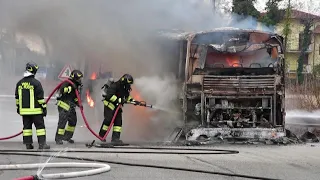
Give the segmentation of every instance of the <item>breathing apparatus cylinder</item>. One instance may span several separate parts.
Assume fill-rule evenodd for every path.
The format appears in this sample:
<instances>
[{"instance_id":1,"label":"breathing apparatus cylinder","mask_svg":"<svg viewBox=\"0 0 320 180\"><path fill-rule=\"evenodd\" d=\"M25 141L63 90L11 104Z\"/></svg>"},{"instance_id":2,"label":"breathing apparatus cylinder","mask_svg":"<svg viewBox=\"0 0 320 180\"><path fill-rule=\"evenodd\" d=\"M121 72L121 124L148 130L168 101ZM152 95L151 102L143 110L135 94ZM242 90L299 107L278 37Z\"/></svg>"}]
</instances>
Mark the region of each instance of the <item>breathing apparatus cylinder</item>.
<instances>
[{"instance_id":1,"label":"breathing apparatus cylinder","mask_svg":"<svg viewBox=\"0 0 320 180\"><path fill-rule=\"evenodd\" d=\"M111 85L113 82L114 84L114 79L112 78L108 78L105 83L101 89L102 89L102 93L101 91L103 97L106 96L107 90Z\"/></svg>"}]
</instances>

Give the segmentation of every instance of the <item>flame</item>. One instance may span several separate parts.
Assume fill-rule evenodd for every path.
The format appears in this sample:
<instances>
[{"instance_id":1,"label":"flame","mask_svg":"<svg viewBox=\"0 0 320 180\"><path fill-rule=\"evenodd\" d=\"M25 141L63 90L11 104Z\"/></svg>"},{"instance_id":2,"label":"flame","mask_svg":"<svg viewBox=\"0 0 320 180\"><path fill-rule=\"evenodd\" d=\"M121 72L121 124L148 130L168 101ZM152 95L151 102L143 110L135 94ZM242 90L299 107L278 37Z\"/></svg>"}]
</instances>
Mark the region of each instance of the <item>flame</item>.
<instances>
[{"instance_id":1,"label":"flame","mask_svg":"<svg viewBox=\"0 0 320 180\"><path fill-rule=\"evenodd\" d=\"M91 108L94 107L94 103L95 104L93 100L90 95L89 90L87 90L86 93L87 102L88 104Z\"/></svg>"},{"instance_id":2,"label":"flame","mask_svg":"<svg viewBox=\"0 0 320 180\"><path fill-rule=\"evenodd\" d=\"M95 72L93 72L90 78L91 80L95 80L97 77L97 73Z\"/></svg>"},{"instance_id":3,"label":"flame","mask_svg":"<svg viewBox=\"0 0 320 180\"><path fill-rule=\"evenodd\" d=\"M150 111L148 108L140 106L131 106L132 108L130 112L132 114L130 118L137 117L136 119L140 122L138 123L145 126L143 127L148 127L148 124L152 122L152 118L154 117L156 112L154 111ZM130 94L135 100L140 101L144 100L143 96L142 95L136 88L132 87L132 90Z\"/></svg>"},{"instance_id":4,"label":"flame","mask_svg":"<svg viewBox=\"0 0 320 180\"><path fill-rule=\"evenodd\" d=\"M239 67L240 66L239 62L240 64L239 57L237 56L229 56L225 58L227 59L226 60L229 66L232 67Z\"/></svg>"}]
</instances>

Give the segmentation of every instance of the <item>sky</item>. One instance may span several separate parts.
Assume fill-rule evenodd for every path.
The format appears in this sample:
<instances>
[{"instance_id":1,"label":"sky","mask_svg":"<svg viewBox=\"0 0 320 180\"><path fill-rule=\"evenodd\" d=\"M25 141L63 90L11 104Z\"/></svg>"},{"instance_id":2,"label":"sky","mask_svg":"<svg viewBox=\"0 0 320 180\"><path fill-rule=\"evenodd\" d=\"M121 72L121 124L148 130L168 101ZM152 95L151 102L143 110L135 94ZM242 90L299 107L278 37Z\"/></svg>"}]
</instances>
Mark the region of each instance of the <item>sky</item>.
<instances>
[{"instance_id":1,"label":"sky","mask_svg":"<svg viewBox=\"0 0 320 180\"><path fill-rule=\"evenodd\" d=\"M292 5L295 9L300 10L306 12L312 13L313 14L320 15L320 0L291 0ZM265 8L265 5L268 0L256 0L256 2L255 7L256 7L258 11L263 12ZM216 0L218 3L218 1L223 2L223 4L230 8L232 7L232 0ZM280 2L280 7L285 7L289 0L284 0L281 4ZM212 1L210 0L204 0L207 1Z\"/></svg>"},{"instance_id":2,"label":"sky","mask_svg":"<svg viewBox=\"0 0 320 180\"><path fill-rule=\"evenodd\" d=\"M303 12L308 12L313 14L320 15L320 0L291 0L291 4L292 3L294 8L298 10L305 11ZM268 0L257 0L257 2L255 6L259 11L264 11L265 5ZM283 7L285 6L283 5L288 3L288 0L284 0L284 3L281 3L281 6Z\"/></svg>"},{"instance_id":3,"label":"sky","mask_svg":"<svg viewBox=\"0 0 320 180\"><path fill-rule=\"evenodd\" d=\"M315 14L320 15L320 0L291 0L292 3L294 8L300 10L307 12L309 12ZM38 52L43 54L44 53L39 51L41 51L40 48L41 45L37 46L38 43L33 39L24 39L27 44L29 48L32 47L31 49ZM264 11L265 5L268 0L257 0L255 6L259 11ZM219 1L223 1L230 9L232 5L232 0L221 0ZM284 1L281 5L283 8L288 2L288 0L284 0ZM212 0L203 0L210 4L210 1ZM215 0L218 1L220 0ZM196 1L198 0L194 0Z\"/></svg>"}]
</instances>

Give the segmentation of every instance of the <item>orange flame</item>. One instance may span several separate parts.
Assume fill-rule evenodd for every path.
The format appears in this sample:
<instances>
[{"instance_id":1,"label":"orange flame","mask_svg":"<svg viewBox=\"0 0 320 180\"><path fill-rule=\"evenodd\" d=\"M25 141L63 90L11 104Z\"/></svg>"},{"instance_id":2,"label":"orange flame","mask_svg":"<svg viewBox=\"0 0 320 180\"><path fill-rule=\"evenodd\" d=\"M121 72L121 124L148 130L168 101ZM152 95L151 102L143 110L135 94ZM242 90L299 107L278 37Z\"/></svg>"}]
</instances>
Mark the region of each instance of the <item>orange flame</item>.
<instances>
[{"instance_id":1,"label":"orange flame","mask_svg":"<svg viewBox=\"0 0 320 180\"><path fill-rule=\"evenodd\" d=\"M229 56L225 58L227 59L226 60L229 66L232 67L239 67L240 66L239 62L240 64L239 57L237 56Z\"/></svg>"},{"instance_id":2,"label":"orange flame","mask_svg":"<svg viewBox=\"0 0 320 180\"><path fill-rule=\"evenodd\" d=\"M93 100L90 95L89 90L87 90L86 93L87 102L88 104L91 108L94 107L94 103L95 104Z\"/></svg>"},{"instance_id":3,"label":"orange flame","mask_svg":"<svg viewBox=\"0 0 320 180\"><path fill-rule=\"evenodd\" d=\"M91 80L95 80L97 77L97 73L95 72L93 72L90 78Z\"/></svg>"}]
</instances>

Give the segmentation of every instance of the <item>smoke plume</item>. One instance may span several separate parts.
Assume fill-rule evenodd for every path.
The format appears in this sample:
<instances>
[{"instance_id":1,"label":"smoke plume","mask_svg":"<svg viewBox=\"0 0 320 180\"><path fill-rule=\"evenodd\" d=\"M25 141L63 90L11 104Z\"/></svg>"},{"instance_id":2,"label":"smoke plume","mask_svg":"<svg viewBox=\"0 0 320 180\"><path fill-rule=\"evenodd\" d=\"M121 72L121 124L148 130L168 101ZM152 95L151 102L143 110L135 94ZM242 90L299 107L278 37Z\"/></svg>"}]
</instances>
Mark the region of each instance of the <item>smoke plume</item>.
<instances>
[{"instance_id":1,"label":"smoke plume","mask_svg":"<svg viewBox=\"0 0 320 180\"><path fill-rule=\"evenodd\" d=\"M78 66L84 61L104 61L108 66L107 70L113 72L117 78L124 73L131 73L136 79L136 88L144 99L157 107L166 108L161 110L150 110L140 107L130 107L128 111L124 113L124 126L126 126L124 135L126 139L133 140L134 135L139 134L134 138L148 137L163 132L162 137L168 132L164 129L178 125L181 120L180 115L165 110L178 111L179 107L175 101L181 87L176 87L177 83L174 77L167 73L167 69L174 63L166 60L164 55L159 53L157 44L150 43L150 36L160 29L181 29L187 31L202 31L227 26L230 21L229 16L223 17L214 13L211 6L203 1L181 0L132 0L128 1L120 0L71 0L67 1L57 0L31 0L25 1L1 0L0 5L0 27L5 27L10 30L24 34L31 34L41 37L45 45L46 55L51 62L60 61L73 64L77 68L82 68ZM231 26L246 28L254 28L255 20L250 19L245 22L235 23ZM142 116L138 115L149 114Z\"/></svg>"}]
</instances>

